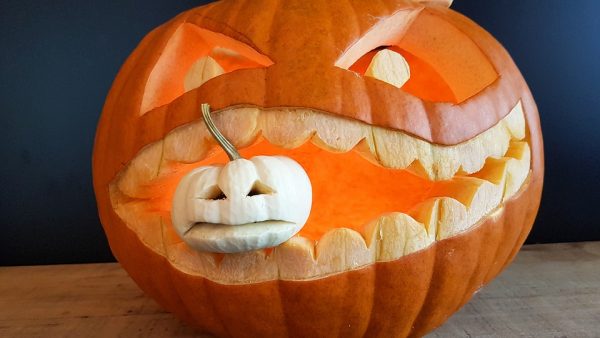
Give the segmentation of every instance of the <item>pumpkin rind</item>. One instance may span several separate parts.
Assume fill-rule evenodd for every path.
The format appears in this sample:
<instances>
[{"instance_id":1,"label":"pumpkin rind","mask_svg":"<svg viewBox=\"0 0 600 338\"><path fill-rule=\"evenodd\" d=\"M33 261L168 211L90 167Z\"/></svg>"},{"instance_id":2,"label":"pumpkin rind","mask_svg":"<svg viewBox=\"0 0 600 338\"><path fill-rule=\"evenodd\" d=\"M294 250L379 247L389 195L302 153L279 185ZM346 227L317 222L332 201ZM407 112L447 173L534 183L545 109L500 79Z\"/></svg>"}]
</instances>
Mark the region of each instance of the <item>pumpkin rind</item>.
<instances>
[{"instance_id":1,"label":"pumpkin rind","mask_svg":"<svg viewBox=\"0 0 600 338\"><path fill-rule=\"evenodd\" d=\"M94 184L101 220L115 256L139 286L162 306L202 331L224 337L278 336L299 337L420 336L438 326L470 299L474 292L493 278L513 259L531 229L539 205L543 178L543 147L537 110L527 86L507 53L491 36L469 20L446 8L435 6L425 8L408 2L340 2L340 10L349 13L372 13L368 16L358 16L349 25L336 24L337 30L330 26L331 8L309 8L326 4L289 1L265 6L258 1L222 1L181 15L149 34L123 66L107 99L97 132L93 158ZM301 106L349 117L373 124L405 131L437 144L456 144L469 139L490 127L506 114L520 98L522 102L528 128L527 140L531 148L531 175L521 191L472 230L437 242L428 248L390 262L380 262L354 270L308 281L274 281L234 285L222 284L176 270L164 256L143 244L135 233L116 215L109 198L109 184L141 148L160 139L176 127L197 119L200 102L207 102L217 109L245 103L266 107ZM324 90L322 95L306 95L306 86L291 86L307 76L301 72L276 68L279 60L294 57L294 47L282 43L283 39L312 46L298 35L314 36L307 30L295 33L280 26L287 22L294 27L285 6L296 7L310 16L311 29L327 25L333 32L331 50L307 50L305 54L315 56L304 61L332 65L338 45L357 38L369 28L375 19L406 8L415 9L444 18L470 37L488 57L500 76L497 81L477 95L457 105L425 102L409 112L417 117L407 117L397 111L412 99L404 94L390 94L392 89L373 80L356 80L345 70L331 68L310 82L315 93ZM198 89L184 94L173 102L140 115L145 81L172 34L185 21L232 37L273 58L274 68L242 70L212 79ZM264 23L253 26L253 31L241 32L234 30L249 18ZM380 93L389 100L376 100L375 92ZM227 96L216 95L224 92L233 93ZM272 21L276 11L281 14ZM365 96L365 90L374 96Z\"/></svg>"}]
</instances>

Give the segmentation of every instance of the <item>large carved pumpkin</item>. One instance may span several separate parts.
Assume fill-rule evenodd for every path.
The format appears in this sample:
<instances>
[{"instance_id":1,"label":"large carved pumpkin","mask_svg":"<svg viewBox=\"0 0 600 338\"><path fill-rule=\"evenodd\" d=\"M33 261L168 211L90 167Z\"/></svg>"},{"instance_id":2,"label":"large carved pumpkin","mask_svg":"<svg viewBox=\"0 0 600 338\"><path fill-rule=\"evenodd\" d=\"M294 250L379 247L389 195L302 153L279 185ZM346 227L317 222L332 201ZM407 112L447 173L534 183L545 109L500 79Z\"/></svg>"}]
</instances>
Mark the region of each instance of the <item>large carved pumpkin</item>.
<instances>
[{"instance_id":1,"label":"large carved pumpkin","mask_svg":"<svg viewBox=\"0 0 600 338\"><path fill-rule=\"evenodd\" d=\"M474 22L451 10L445 1L364 1L251 0L245 1L221 1L185 12L150 33L127 60L109 93L97 132L93 159L94 183L101 220L115 256L141 288L165 308L201 330L220 337L419 336L440 325L511 261L529 232L538 209L543 177L543 153L539 119L534 101L518 69L502 46ZM307 223L297 235L274 248L238 253L217 254L193 249L178 235L171 222L172 198L181 178L199 166L228 161L226 156L208 132L200 114L201 103L211 104L215 124L246 158L257 155L284 155L302 165L312 184L312 208Z\"/></svg>"}]
</instances>

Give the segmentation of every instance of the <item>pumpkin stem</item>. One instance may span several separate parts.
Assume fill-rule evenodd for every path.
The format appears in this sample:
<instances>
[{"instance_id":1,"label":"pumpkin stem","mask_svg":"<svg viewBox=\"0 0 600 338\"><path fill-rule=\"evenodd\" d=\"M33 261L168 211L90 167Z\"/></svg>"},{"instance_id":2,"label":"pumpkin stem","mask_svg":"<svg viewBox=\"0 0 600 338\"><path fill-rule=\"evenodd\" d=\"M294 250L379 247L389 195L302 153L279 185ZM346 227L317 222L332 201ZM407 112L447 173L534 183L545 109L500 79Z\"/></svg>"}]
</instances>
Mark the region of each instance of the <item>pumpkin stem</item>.
<instances>
[{"instance_id":1,"label":"pumpkin stem","mask_svg":"<svg viewBox=\"0 0 600 338\"><path fill-rule=\"evenodd\" d=\"M237 150L224 136L218 129L215 125L211 117L210 108L209 104L201 104L202 115L203 119L208 129L211 134L221 147L226 153L231 161L237 160L242 158Z\"/></svg>"}]
</instances>

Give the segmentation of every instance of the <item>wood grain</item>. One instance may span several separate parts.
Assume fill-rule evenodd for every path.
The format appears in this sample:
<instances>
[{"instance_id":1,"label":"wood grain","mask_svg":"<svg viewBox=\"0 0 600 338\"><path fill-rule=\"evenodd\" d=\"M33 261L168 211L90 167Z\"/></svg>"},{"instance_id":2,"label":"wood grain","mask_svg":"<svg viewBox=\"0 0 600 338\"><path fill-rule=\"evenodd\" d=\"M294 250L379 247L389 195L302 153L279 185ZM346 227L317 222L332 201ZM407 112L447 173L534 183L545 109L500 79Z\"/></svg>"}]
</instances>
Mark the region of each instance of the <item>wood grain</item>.
<instances>
[{"instance_id":1,"label":"wood grain","mask_svg":"<svg viewBox=\"0 0 600 338\"><path fill-rule=\"evenodd\" d=\"M143 294L116 263L100 264L24 267L0 267L0 337L179 337L198 336L193 330L180 322ZM600 242L534 245L524 247L513 264L498 278L474 297L466 306L443 326L429 335L429 337L600 337Z\"/></svg>"}]
</instances>

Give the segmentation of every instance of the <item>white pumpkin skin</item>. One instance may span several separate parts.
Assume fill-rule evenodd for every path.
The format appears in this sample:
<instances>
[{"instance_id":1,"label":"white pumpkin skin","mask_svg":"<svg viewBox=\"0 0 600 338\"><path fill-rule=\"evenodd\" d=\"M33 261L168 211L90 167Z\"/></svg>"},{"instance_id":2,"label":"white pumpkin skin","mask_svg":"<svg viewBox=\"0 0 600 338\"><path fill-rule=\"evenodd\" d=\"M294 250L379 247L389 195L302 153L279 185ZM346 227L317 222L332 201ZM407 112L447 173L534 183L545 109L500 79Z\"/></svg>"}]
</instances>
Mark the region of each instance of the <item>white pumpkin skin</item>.
<instances>
[{"instance_id":1,"label":"white pumpkin skin","mask_svg":"<svg viewBox=\"0 0 600 338\"><path fill-rule=\"evenodd\" d=\"M239 159L231 161L224 166L209 166L196 168L186 175L179 183L174 196L171 215L174 228L183 240L194 249L204 251L230 253L248 251L276 246L286 241L298 232L305 224L309 216L312 202L312 190L309 178L301 166L292 159L281 156L257 156L250 159Z\"/></svg>"}]
</instances>

